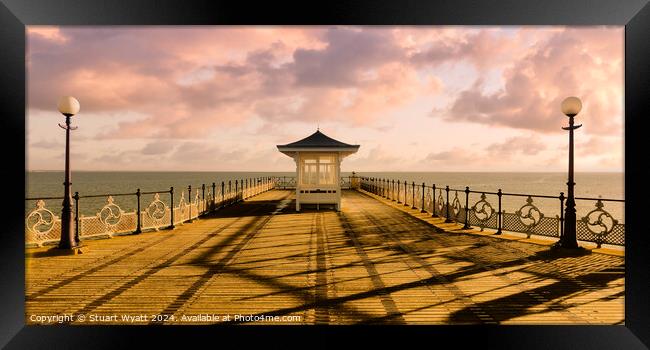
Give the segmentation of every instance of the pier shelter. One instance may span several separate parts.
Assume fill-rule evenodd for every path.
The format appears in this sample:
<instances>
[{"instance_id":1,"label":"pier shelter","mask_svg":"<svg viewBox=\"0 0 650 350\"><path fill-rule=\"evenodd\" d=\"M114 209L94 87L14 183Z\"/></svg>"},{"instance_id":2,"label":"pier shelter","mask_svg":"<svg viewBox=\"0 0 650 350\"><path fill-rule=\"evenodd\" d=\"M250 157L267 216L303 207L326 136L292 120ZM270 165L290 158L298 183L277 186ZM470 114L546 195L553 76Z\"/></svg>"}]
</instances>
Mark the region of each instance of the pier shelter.
<instances>
[{"instance_id":1,"label":"pier shelter","mask_svg":"<svg viewBox=\"0 0 650 350\"><path fill-rule=\"evenodd\" d=\"M295 142L283 145L276 145L279 151L293 158L296 164L296 211L300 211L301 204L333 204L338 212L341 207L340 166L342 159L357 152L360 146L347 144L329 137L318 130L316 132L305 138Z\"/></svg>"}]
</instances>

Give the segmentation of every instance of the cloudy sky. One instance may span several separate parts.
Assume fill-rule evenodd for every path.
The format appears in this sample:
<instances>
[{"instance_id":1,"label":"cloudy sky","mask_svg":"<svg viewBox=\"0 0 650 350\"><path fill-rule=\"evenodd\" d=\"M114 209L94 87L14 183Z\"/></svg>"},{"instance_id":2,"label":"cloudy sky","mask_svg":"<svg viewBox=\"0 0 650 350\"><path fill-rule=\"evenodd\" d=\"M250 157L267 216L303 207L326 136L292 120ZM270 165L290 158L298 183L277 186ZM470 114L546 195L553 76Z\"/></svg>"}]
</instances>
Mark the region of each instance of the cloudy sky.
<instances>
[{"instance_id":1,"label":"cloudy sky","mask_svg":"<svg viewBox=\"0 0 650 350\"><path fill-rule=\"evenodd\" d=\"M296 141L314 132L318 126L326 134L344 142L362 145L358 153L343 161L343 171L566 171L567 151L566 117L561 114L559 104L566 96L580 96L584 106L576 121L585 125L576 134L576 171L623 171L623 99L624 27L489 27L477 26L389 27L273 27L263 26L101 27L27 27L27 169L32 170L63 170L64 131L57 126L64 118L55 110L59 96L73 95L81 102L81 112L72 119L79 129L73 132L72 165L76 170L135 170L294 171L293 160L278 152L275 145Z\"/></svg>"}]
</instances>

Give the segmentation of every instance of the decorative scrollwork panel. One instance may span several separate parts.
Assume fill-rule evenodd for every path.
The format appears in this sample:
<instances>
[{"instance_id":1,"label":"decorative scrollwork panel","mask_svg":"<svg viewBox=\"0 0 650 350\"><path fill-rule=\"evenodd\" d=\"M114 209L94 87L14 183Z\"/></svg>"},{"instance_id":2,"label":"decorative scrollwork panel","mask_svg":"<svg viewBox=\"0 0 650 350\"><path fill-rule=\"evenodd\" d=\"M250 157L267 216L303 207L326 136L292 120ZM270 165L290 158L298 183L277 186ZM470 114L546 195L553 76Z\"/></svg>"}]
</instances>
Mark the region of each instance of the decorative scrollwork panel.
<instances>
[{"instance_id":1,"label":"decorative scrollwork panel","mask_svg":"<svg viewBox=\"0 0 650 350\"><path fill-rule=\"evenodd\" d=\"M624 245L624 225L619 223L608 211L604 209L604 205L602 201L598 200L595 205L596 208L591 211L584 217L579 220L576 227L578 239L582 240L595 242L600 247L603 243L607 244Z\"/></svg>"},{"instance_id":2,"label":"decorative scrollwork panel","mask_svg":"<svg viewBox=\"0 0 650 350\"><path fill-rule=\"evenodd\" d=\"M160 199L160 195L157 193L155 193L152 201L146 208L142 216L141 216L143 228L153 228L157 229L163 226L169 225L170 220L168 206Z\"/></svg>"},{"instance_id":3,"label":"decorative scrollwork panel","mask_svg":"<svg viewBox=\"0 0 650 350\"><path fill-rule=\"evenodd\" d=\"M431 189L426 189L425 200L425 201L423 204L424 211L425 210L430 211L432 210L433 202L432 198Z\"/></svg>"},{"instance_id":4,"label":"decorative scrollwork panel","mask_svg":"<svg viewBox=\"0 0 650 350\"><path fill-rule=\"evenodd\" d=\"M488 224L492 218L497 216L497 212L492 206L486 199L486 195L482 193L479 201L474 204L470 209L469 224L479 226L481 231L486 227L488 227ZM496 226L496 220L493 220L495 224Z\"/></svg>"},{"instance_id":5,"label":"decorative scrollwork panel","mask_svg":"<svg viewBox=\"0 0 650 350\"><path fill-rule=\"evenodd\" d=\"M455 221L460 222L464 221L464 215L461 219L461 212L463 212L463 209L460 203L460 201L458 197L458 192L454 190L454 198L451 205L451 216Z\"/></svg>"},{"instance_id":6,"label":"decorative scrollwork panel","mask_svg":"<svg viewBox=\"0 0 650 350\"><path fill-rule=\"evenodd\" d=\"M124 213L120 206L115 203L112 196L108 196L106 205L104 205L96 215L99 221L104 227L104 232L116 232L118 226L122 220L122 217Z\"/></svg>"},{"instance_id":7,"label":"decorative scrollwork panel","mask_svg":"<svg viewBox=\"0 0 650 350\"><path fill-rule=\"evenodd\" d=\"M41 200L36 201L36 206L27 216L25 222L26 226L26 230L35 240L40 241L47 237L54 227L56 220L58 219L54 213L45 207L45 202Z\"/></svg>"},{"instance_id":8,"label":"decorative scrollwork panel","mask_svg":"<svg viewBox=\"0 0 650 350\"><path fill-rule=\"evenodd\" d=\"M515 213L520 223L525 227L524 231L517 231L520 232L526 232L529 236L532 232L533 228L539 224L544 216L544 215L533 202L532 196L528 196L524 205L519 209Z\"/></svg>"},{"instance_id":9,"label":"decorative scrollwork panel","mask_svg":"<svg viewBox=\"0 0 650 350\"><path fill-rule=\"evenodd\" d=\"M35 243L39 245L45 242L60 240L61 228L61 223L60 218L56 216L53 212L46 208L45 202L42 200L38 200L35 205L35 208L30 211L26 216L25 223L25 243Z\"/></svg>"},{"instance_id":10,"label":"decorative scrollwork panel","mask_svg":"<svg viewBox=\"0 0 650 350\"><path fill-rule=\"evenodd\" d=\"M439 190L439 194L437 200L437 215L442 216L446 214L445 209L445 200L442 194L442 190Z\"/></svg>"},{"instance_id":11,"label":"decorative scrollwork panel","mask_svg":"<svg viewBox=\"0 0 650 350\"><path fill-rule=\"evenodd\" d=\"M180 223L189 220L189 206L186 202L184 194L184 192L181 193L181 199L180 197L177 213L175 210L175 219Z\"/></svg>"}]
</instances>

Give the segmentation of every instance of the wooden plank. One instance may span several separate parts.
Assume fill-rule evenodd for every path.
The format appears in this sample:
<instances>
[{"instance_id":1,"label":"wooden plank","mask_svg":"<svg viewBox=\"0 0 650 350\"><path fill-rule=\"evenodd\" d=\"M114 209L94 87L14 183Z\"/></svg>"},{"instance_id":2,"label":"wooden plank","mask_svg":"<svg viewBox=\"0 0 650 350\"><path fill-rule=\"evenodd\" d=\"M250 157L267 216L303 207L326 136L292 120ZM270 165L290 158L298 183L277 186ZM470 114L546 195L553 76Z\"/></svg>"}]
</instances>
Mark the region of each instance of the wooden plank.
<instances>
[{"instance_id":1,"label":"wooden plank","mask_svg":"<svg viewBox=\"0 0 650 350\"><path fill-rule=\"evenodd\" d=\"M176 229L88 242L89 250L79 256L44 256L45 248L28 249L26 261L26 324L58 324L52 316L69 315L64 322L76 325L97 324L203 324L225 322L252 324L347 324L368 323L447 324L618 324L624 321L624 260L621 256L595 253L581 256L549 257L547 245L518 239L498 239L481 234L453 231L458 227L386 200L354 191L343 191L342 212L304 209L295 213L292 191L267 192Z\"/></svg>"}]
</instances>

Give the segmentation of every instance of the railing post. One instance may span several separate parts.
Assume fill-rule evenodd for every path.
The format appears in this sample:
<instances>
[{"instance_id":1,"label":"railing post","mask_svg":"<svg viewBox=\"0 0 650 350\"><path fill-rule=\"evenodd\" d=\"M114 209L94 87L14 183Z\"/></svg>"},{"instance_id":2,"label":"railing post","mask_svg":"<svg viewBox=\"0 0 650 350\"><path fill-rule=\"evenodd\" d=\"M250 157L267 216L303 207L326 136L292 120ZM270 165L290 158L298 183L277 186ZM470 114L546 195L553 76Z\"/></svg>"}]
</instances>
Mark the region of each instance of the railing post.
<instances>
[{"instance_id":1,"label":"railing post","mask_svg":"<svg viewBox=\"0 0 650 350\"><path fill-rule=\"evenodd\" d=\"M395 196L395 183L394 179L392 179L391 190L391 201L396 201Z\"/></svg>"},{"instance_id":2,"label":"railing post","mask_svg":"<svg viewBox=\"0 0 650 350\"><path fill-rule=\"evenodd\" d=\"M230 179L228 183L229 185L228 191L229 197L228 195L229 199L228 204L231 204L232 200L232 183Z\"/></svg>"},{"instance_id":3,"label":"railing post","mask_svg":"<svg viewBox=\"0 0 650 350\"><path fill-rule=\"evenodd\" d=\"M422 186L422 194L421 209L420 213L426 213L425 206L425 184L423 181Z\"/></svg>"},{"instance_id":4,"label":"railing post","mask_svg":"<svg viewBox=\"0 0 650 350\"><path fill-rule=\"evenodd\" d=\"M400 180L398 180L397 183L397 203L400 204L401 204L400 197Z\"/></svg>"},{"instance_id":5,"label":"railing post","mask_svg":"<svg viewBox=\"0 0 650 350\"><path fill-rule=\"evenodd\" d=\"M498 235L502 234L502 190L500 189L499 188L497 193L498 199L498 222L497 224L498 228L496 233L494 234Z\"/></svg>"},{"instance_id":6,"label":"railing post","mask_svg":"<svg viewBox=\"0 0 650 350\"><path fill-rule=\"evenodd\" d=\"M559 197L560 201L560 242L564 237L564 219L565 221L564 214L564 200L565 202L564 192L561 192Z\"/></svg>"},{"instance_id":7,"label":"railing post","mask_svg":"<svg viewBox=\"0 0 650 350\"><path fill-rule=\"evenodd\" d=\"M377 178L373 178L374 180L374 191L376 195L380 196L381 194L380 190L379 179Z\"/></svg>"},{"instance_id":8,"label":"railing post","mask_svg":"<svg viewBox=\"0 0 650 350\"><path fill-rule=\"evenodd\" d=\"M206 210L205 192L205 184L202 184L202 198L203 208L203 212L207 211Z\"/></svg>"},{"instance_id":9,"label":"railing post","mask_svg":"<svg viewBox=\"0 0 650 350\"><path fill-rule=\"evenodd\" d=\"M235 190L234 201L235 203L239 201L239 180L235 180Z\"/></svg>"},{"instance_id":10,"label":"railing post","mask_svg":"<svg viewBox=\"0 0 650 350\"><path fill-rule=\"evenodd\" d=\"M438 217L437 213L436 212L437 207L436 206L436 185L434 184L432 184L432 217Z\"/></svg>"},{"instance_id":11,"label":"railing post","mask_svg":"<svg viewBox=\"0 0 650 350\"><path fill-rule=\"evenodd\" d=\"M225 206L225 184L223 180L221 183L221 192L222 196L221 207Z\"/></svg>"},{"instance_id":12,"label":"railing post","mask_svg":"<svg viewBox=\"0 0 650 350\"><path fill-rule=\"evenodd\" d=\"M191 189L191 185L188 185L188 201L189 205L188 206L189 210L188 215L188 221L186 222L191 223L192 221L192 204Z\"/></svg>"},{"instance_id":13,"label":"railing post","mask_svg":"<svg viewBox=\"0 0 650 350\"><path fill-rule=\"evenodd\" d=\"M389 199L390 199L390 180L386 179L383 179L384 191L384 198Z\"/></svg>"},{"instance_id":14,"label":"railing post","mask_svg":"<svg viewBox=\"0 0 650 350\"><path fill-rule=\"evenodd\" d=\"M407 181L404 181L404 206L408 206L407 201L407 188L408 184Z\"/></svg>"},{"instance_id":15,"label":"railing post","mask_svg":"<svg viewBox=\"0 0 650 350\"><path fill-rule=\"evenodd\" d=\"M172 229L174 229L175 228L174 223L174 186L170 187L170 211L171 223L169 228Z\"/></svg>"},{"instance_id":16,"label":"railing post","mask_svg":"<svg viewBox=\"0 0 650 350\"><path fill-rule=\"evenodd\" d=\"M470 191L469 187L467 185L465 191L466 196L465 207L465 221L463 229L471 229L471 227L469 224L469 215L468 198Z\"/></svg>"},{"instance_id":17,"label":"railing post","mask_svg":"<svg viewBox=\"0 0 650 350\"><path fill-rule=\"evenodd\" d=\"M384 178L382 178L382 197L388 199L389 197L389 181Z\"/></svg>"},{"instance_id":18,"label":"railing post","mask_svg":"<svg viewBox=\"0 0 650 350\"><path fill-rule=\"evenodd\" d=\"M214 181L212 184L212 204L211 211L214 211L216 208L216 185Z\"/></svg>"},{"instance_id":19,"label":"railing post","mask_svg":"<svg viewBox=\"0 0 650 350\"><path fill-rule=\"evenodd\" d=\"M80 242L80 229L79 208L79 193L75 191L75 196L74 194L73 198L75 201L75 205L74 203L75 209L75 240L78 246Z\"/></svg>"},{"instance_id":20,"label":"railing post","mask_svg":"<svg viewBox=\"0 0 650 350\"><path fill-rule=\"evenodd\" d=\"M386 179L386 189L387 187L386 194L388 195L385 197L389 200L391 200L392 196L391 190L392 190L391 184L391 180L390 179Z\"/></svg>"},{"instance_id":21,"label":"railing post","mask_svg":"<svg viewBox=\"0 0 650 350\"><path fill-rule=\"evenodd\" d=\"M449 206L449 187L447 184L445 191L446 189L446 218L445 223L450 223L454 221L450 219Z\"/></svg>"},{"instance_id":22,"label":"railing post","mask_svg":"<svg viewBox=\"0 0 650 350\"><path fill-rule=\"evenodd\" d=\"M415 184L413 180L412 185L412 209L417 209L415 201Z\"/></svg>"},{"instance_id":23,"label":"railing post","mask_svg":"<svg viewBox=\"0 0 650 350\"><path fill-rule=\"evenodd\" d=\"M141 233L141 191L139 187L136 192L137 200L137 212L136 210L137 220L136 229L134 233Z\"/></svg>"}]
</instances>

